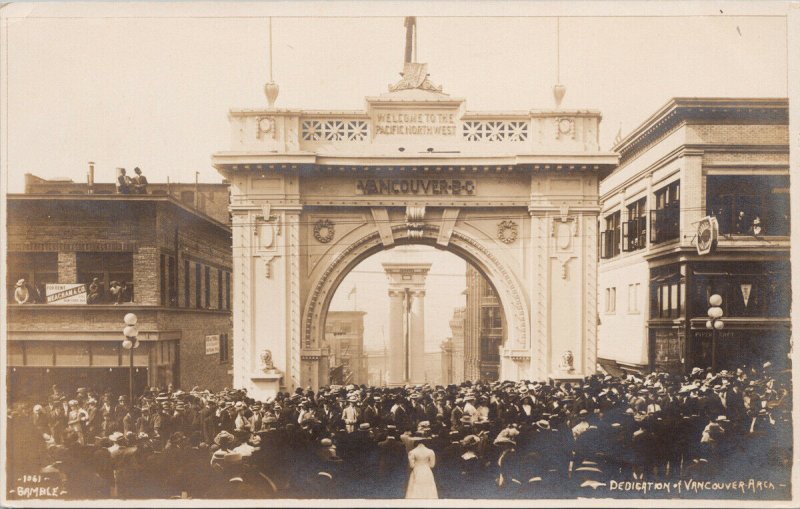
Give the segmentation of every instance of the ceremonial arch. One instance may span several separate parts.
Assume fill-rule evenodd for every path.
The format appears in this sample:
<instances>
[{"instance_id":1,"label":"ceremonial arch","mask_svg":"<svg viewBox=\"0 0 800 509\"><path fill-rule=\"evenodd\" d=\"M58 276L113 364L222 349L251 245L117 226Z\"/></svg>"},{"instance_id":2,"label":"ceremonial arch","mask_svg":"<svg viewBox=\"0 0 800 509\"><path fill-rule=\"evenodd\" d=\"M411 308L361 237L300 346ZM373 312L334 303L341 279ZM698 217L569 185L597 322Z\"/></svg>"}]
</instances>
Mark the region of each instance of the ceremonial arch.
<instances>
[{"instance_id":1,"label":"ceremonial arch","mask_svg":"<svg viewBox=\"0 0 800 509\"><path fill-rule=\"evenodd\" d=\"M556 109L495 112L469 112L464 99L451 97L430 81L425 64L406 62L402 79L381 96L367 97L364 111L279 109L274 106L277 87L267 85L268 108L230 111L232 139L230 150L213 154L214 166L230 181L234 270L233 276L234 384L262 397L301 386L316 388L327 383L326 351L322 346L327 308L340 281L361 261L379 251L406 244L424 244L455 253L474 265L496 288L504 314L506 337L501 352L500 378L512 380L583 376L596 370L596 277L598 238L598 180L617 164L617 155L600 151L598 140L601 115L597 111Z\"/></svg>"}]
</instances>

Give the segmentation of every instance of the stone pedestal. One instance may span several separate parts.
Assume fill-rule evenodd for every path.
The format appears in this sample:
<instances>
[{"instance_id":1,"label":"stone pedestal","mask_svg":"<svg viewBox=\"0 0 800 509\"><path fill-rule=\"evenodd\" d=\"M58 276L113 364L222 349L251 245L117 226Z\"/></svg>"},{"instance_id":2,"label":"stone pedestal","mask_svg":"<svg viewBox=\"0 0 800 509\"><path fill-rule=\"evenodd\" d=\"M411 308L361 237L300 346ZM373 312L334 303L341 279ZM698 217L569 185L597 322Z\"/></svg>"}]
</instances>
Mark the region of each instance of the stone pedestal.
<instances>
[{"instance_id":1,"label":"stone pedestal","mask_svg":"<svg viewBox=\"0 0 800 509\"><path fill-rule=\"evenodd\" d=\"M256 397L263 399L267 399L275 397L280 390L280 383L282 376L282 374L278 372L273 373L255 373L250 378L258 394Z\"/></svg>"}]
</instances>

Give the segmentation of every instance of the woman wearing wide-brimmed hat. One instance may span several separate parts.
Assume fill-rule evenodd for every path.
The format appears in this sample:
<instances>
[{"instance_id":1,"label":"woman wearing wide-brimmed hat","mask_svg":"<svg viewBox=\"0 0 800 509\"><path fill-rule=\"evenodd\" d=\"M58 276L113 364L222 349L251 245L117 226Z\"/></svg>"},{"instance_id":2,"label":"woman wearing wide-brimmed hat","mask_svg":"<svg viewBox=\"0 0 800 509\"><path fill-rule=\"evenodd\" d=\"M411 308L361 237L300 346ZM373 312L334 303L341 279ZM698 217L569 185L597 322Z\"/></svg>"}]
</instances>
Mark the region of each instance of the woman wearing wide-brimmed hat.
<instances>
[{"instance_id":1,"label":"woman wearing wide-brimmed hat","mask_svg":"<svg viewBox=\"0 0 800 509\"><path fill-rule=\"evenodd\" d=\"M433 450L429 449L426 445L430 439L430 429L428 421L423 421L418 424L418 429L413 439L417 444L408 454L409 465L411 469L411 472L405 498L410 499L438 499L438 493L432 470L435 466L435 454Z\"/></svg>"},{"instance_id":2,"label":"woman wearing wide-brimmed hat","mask_svg":"<svg viewBox=\"0 0 800 509\"><path fill-rule=\"evenodd\" d=\"M30 292L27 286L25 279L19 279L15 285L14 298L17 304L25 304L31 302L31 297Z\"/></svg>"}]
</instances>

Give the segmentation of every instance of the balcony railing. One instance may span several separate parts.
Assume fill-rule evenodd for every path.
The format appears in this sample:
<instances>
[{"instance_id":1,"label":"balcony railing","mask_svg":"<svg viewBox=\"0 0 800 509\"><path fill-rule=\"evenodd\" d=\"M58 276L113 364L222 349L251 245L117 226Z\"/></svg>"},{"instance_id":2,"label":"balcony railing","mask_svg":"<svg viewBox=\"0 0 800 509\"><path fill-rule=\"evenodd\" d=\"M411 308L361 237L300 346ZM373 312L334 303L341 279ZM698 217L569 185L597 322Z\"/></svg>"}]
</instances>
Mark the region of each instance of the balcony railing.
<instances>
[{"instance_id":1,"label":"balcony railing","mask_svg":"<svg viewBox=\"0 0 800 509\"><path fill-rule=\"evenodd\" d=\"M650 242L654 244L662 243L668 241L678 239L680 235L680 208L675 201L676 205L657 210L652 210L650 213L651 221Z\"/></svg>"}]
</instances>

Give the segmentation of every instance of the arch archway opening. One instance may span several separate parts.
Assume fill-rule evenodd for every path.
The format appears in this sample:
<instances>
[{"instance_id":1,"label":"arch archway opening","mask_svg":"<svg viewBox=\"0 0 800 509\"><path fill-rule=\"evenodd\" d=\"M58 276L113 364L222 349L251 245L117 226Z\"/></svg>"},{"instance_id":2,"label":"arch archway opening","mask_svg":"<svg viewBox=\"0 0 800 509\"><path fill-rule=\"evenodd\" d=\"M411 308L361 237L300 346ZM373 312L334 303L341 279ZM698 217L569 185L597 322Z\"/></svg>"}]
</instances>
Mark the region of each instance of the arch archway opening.
<instances>
[{"instance_id":1,"label":"arch archway opening","mask_svg":"<svg viewBox=\"0 0 800 509\"><path fill-rule=\"evenodd\" d=\"M486 270L471 254L454 246L443 249L427 239L402 239L388 250L380 244L365 250L342 270L321 303L321 324L317 340L323 355L322 384L344 385L349 383L375 385L396 384L400 381L441 384L460 383L466 380L494 381L500 377L501 349L508 338L506 314L502 299ZM398 340L405 345L420 339L413 336L423 334L424 354L398 362ZM397 328L397 309L403 309L402 326ZM415 266L421 266L424 275L411 276ZM416 295L392 294L398 291L412 290ZM404 348L401 357L409 356L413 348ZM425 323L421 327L412 321L421 319ZM416 305L416 297L425 303ZM418 376L411 376L412 367Z\"/></svg>"}]
</instances>

